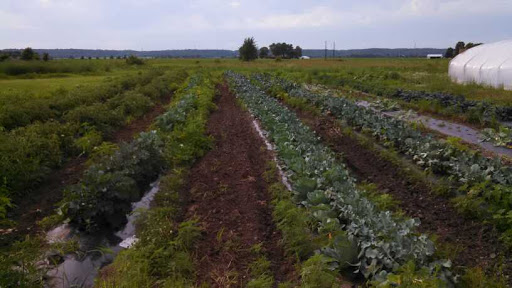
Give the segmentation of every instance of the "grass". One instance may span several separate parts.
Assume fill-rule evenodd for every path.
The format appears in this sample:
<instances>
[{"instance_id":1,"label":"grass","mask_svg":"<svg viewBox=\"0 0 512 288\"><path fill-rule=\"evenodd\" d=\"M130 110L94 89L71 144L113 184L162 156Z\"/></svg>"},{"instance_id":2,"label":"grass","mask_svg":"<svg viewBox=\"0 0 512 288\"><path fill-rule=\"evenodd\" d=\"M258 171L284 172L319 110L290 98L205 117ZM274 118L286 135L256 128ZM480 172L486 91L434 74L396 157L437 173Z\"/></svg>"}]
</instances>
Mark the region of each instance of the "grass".
<instances>
[{"instance_id":1,"label":"grass","mask_svg":"<svg viewBox=\"0 0 512 288\"><path fill-rule=\"evenodd\" d=\"M500 105L512 105L512 91L508 91L471 84L467 85L460 85L452 82L448 76L448 69L449 61L445 59L430 60L419 58L344 58L340 59L283 60L279 62L269 59L262 59L252 62L242 62L236 59L152 59L146 60L146 64L139 67L127 66L123 60L53 60L47 63L33 62L37 66L43 64L54 68L47 70L54 73L32 73L12 76L6 73L7 66L15 64L8 62L0 63L0 79L0 94L7 89L23 89L27 91L42 90L47 91L62 85L71 87L84 81L92 83L98 78L114 75L118 73L134 72L151 67L170 68L184 68L188 70L195 70L204 69L217 71L232 70L252 72L277 71L284 76L309 83L315 83L339 86L339 79L353 79L373 83L383 88L444 92L465 96L469 99L487 101ZM18 81L23 78L36 78L43 81ZM16 65L32 65L26 63Z\"/></svg>"},{"instance_id":2,"label":"grass","mask_svg":"<svg viewBox=\"0 0 512 288\"><path fill-rule=\"evenodd\" d=\"M53 75L58 77L52 77L29 79L20 78L0 79L0 95L7 95L15 93L31 94L35 97L44 97L48 96L53 92L60 89L70 90L80 86L90 86L99 84L111 77L124 77L138 72L136 71L117 71L109 73L104 73L104 75L89 75L65 74Z\"/></svg>"}]
</instances>

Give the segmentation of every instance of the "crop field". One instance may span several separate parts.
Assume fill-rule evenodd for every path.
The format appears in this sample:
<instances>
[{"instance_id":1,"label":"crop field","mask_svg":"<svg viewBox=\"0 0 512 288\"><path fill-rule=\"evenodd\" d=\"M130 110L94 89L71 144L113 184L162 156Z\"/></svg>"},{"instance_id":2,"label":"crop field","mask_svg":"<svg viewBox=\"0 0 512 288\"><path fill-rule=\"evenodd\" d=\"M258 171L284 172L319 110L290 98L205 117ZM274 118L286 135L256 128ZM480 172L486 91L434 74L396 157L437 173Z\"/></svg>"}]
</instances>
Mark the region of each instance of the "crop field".
<instances>
[{"instance_id":1,"label":"crop field","mask_svg":"<svg viewBox=\"0 0 512 288\"><path fill-rule=\"evenodd\" d=\"M452 83L447 75L448 61L406 58L336 59L238 61L234 59L147 59L133 65L123 59L74 59L31 62L13 61L0 62L0 287L319 287L511 287L512 278L512 91Z\"/></svg>"}]
</instances>

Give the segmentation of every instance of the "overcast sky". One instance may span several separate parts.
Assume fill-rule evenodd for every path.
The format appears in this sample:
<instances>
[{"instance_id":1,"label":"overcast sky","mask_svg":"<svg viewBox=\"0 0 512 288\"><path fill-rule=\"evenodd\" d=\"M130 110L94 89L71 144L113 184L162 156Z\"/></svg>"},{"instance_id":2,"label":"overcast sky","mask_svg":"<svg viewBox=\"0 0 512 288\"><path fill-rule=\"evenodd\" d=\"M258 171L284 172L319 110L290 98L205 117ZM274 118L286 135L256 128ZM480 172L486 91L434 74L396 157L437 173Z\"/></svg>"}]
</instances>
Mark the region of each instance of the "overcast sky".
<instances>
[{"instance_id":1,"label":"overcast sky","mask_svg":"<svg viewBox=\"0 0 512 288\"><path fill-rule=\"evenodd\" d=\"M512 38L512 0L315 0L250 0L87 0L0 0L0 48L20 48L28 46L36 48L70 48L155 50L168 49L238 49L244 37L254 36L259 46L266 46L273 42L284 41L306 48L323 48L325 39L329 41L329 47L335 40L337 49L362 48L404 48L421 47L444 48L451 46L458 40L469 42L489 42Z\"/></svg>"}]
</instances>

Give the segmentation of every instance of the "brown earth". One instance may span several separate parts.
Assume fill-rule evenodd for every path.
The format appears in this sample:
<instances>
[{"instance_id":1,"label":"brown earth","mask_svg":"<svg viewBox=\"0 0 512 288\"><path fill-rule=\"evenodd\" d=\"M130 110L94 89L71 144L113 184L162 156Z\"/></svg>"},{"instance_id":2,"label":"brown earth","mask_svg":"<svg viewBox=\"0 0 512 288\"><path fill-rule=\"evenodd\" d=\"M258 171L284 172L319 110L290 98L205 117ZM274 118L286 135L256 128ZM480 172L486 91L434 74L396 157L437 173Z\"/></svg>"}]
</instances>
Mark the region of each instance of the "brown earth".
<instances>
[{"instance_id":1,"label":"brown earth","mask_svg":"<svg viewBox=\"0 0 512 288\"><path fill-rule=\"evenodd\" d=\"M6 232L0 234L0 246L7 245L14 240L19 239L25 235L30 234L35 234L40 230L36 223L47 216L53 214L57 204L62 198L63 187L78 183L86 167L87 156L79 156L68 161L60 168L52 172L47 179L31 192L29 197L25 197L16 201L16 209L12 209L14 214L9 218L17 223L13 230L6 230ZM134 120L126 126L121 128L108 137L112 142L117 143L130 140L137 134L147 129L157 116L161 114L165 111L165 107L171 100L171 95L165 97L148 112L144 116Z\"/></svg>"},{"instance_id":2,"label":"brown earth","mask_svg":"<svg viewBox=\"0 0 512 288\"><path fill-rule=\"evenodd\" d=\"M249 265L256 259L256 254L250 250L254 245L261 244L265 256L271 263L271 270L277 283L296 278L292 259L286 257L280 243L281 235L273 223L270 204L270 198L267 185L262 176L265 171L267 161L271 160L271 155L266 149L263 141L253 127L250 115L237 106L234 95L230 93L227 84L218 85L217 110L211 114L206 130L215 140L215 147L192 167L185 188L189 191L186 218L198 217L204 229L204 235L193 253L196 261L198 284L207 283L212 287L244 287L250 279Z\"/></svg>"},{"instance_id":3,"label":"brown earth","mask_svg":"<svg viewBox=\"0 0 512 288\"><path fill-rule=\"evenodd\" d=\"M362 146L356 139L343 135L339 126L334 118L330 116L316 116L311 113L294 109L299 117L334 151L341 154L344 162L359 182L365 181L375 184L379 191L387 193L400 202L399 207L405 212L407 216L420 219L419 231L423 233L434 234L438 237L439 243L444 244L446 252L451 256L456 269L470 267L481 267L491 273L498 273L502 256L505 261L503 275L512 275L512 261L498 240L499 234L495 228L472 219L467 219L459 214L447 198L437 195L426 185L413 182L393 164L381 158L374 152Z\"/></svg>"}]
</instances>

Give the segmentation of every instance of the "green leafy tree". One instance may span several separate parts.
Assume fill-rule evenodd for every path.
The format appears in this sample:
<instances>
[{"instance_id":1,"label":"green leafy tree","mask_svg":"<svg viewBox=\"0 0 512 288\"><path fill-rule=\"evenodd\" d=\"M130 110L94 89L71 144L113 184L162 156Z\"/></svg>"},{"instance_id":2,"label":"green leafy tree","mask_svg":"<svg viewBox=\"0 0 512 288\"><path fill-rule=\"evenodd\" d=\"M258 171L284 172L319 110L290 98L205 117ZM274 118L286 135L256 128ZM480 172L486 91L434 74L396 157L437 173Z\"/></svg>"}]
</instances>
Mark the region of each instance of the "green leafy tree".
<instances>
[{"instance_id":1,"label":"green leafy tree","mask_svg":"<svg viewBox=\"0 0 512 288\"><path fill-rule=\"evenodd\" d=\"M465 50L467 50L480 45L483 43L475 43L469 42L471 43L467 43L465 47Z\"/></svg>"},{"instance_id":2,"label":"green leafy tree","mask_svg":"<svg viewBox=\"0 0 512 288\"><path fill-rule=\"evenodd\" d=\"M243 61L252 61L258 58L258 50L255 41L253 37L251 37L245 39L243 44L239 49L239 54L240 54L239 58Z\"/></svg>"},{"instance_id":3,"label":"green leafy tree","mask_svg":"<svg viewBox=\"0 0 512 288\"><path fill-rule=\"evenodd\" d=\"M50 57L48 53L43 53L42 60L45 61L49 61L50 59Z\"/></svg>"},{"instance_id":4,"label":"green leafy tree","mask_svg":"<svg viewBox=\"0 0 512 288\"><path fill-rule=\"evenodd\" d=\"M39 58L38 57L37 53L30 47L28 47L24 49L21 54L21 59L27 61L37 59L35 58ZM35 56L37 55L37 57Z\"/></svg>"},{"instance_id":5,"label":"green leafy tree","mask_svg":"<svg viewBox=\"0 0 512 288\"><path fill-rule=\"evenodd\" d=\"M268 47L262 47L261 49L260 47L259 54L259 58L267 58L269 55L270 51Z\"/></svg>"},{"instance_id":6,"label":"green leafy tree","mask_svg":"<svg viewBox=\"0 0 512 288\"><path fill-rule=\"evenodd\" d=\"M293 57L293 55L294 49L292 44L288 44L283 42L284 43L273 43L269 46L270 50L275 57L289 58Z\"/></svg>"},{"instance_id":7,"label":"green leafy tree","mask_svg":"<svg viewBox=\"0 0 512 288\"><path fill-rule=\"evenodd\" d=\"M294 54L295 58L300 58L302 55L302 48L300 46L296 46L294 50Z\"/></svg>"},{"instance_id":8,"label":"green leafy tree","mask_svg":"<svg viewBox=\"0 0 512 288\"><path fill-rule=\"evenodd\" d=\"M456 45L455 47L454 56L456 56L461 53L465 51L464 48L465 50L465 43L461 41L459 41Z\"/></svg>"},{"instance_id":9,"label":"green leafy tree","mask_svg":"<svg viewBox=\"0 0 512 288\"><path fill-rule=\"evenodd\" d=\"M284 43L285 42L281 43L274 43L269 46L271 51L273 55L277 57L288 58L298 58L302 56L302 49L299 45L294 48L292 44Z\"/></svg>"},{"instance_id":10,"label":"green leafy tree","mask_svg":"<svg viewBox=\"0 0 512 288\"><path fill-rule=\"evenodd\" d=\"M447 58L453 58L454 56L454 49L451 47L449 47L446 51L444 57Z\"/></svg>"}]
</instances>

